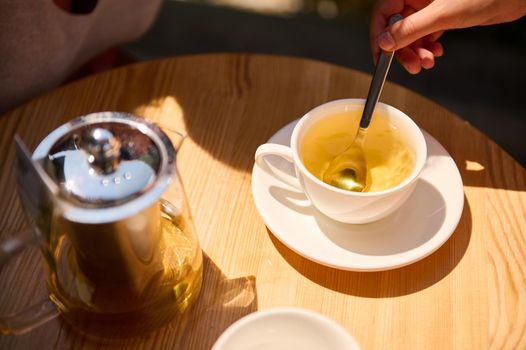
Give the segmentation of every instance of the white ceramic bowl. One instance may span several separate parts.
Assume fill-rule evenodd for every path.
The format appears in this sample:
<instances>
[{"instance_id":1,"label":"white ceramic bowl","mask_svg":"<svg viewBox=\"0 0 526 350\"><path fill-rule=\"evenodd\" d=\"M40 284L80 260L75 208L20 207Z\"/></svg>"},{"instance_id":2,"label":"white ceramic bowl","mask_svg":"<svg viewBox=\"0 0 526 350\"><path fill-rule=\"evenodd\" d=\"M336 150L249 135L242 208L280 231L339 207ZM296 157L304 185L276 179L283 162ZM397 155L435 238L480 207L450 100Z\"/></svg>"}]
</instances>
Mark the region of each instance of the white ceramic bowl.
<instances>
[{"instance_id":1,"label":"white ceramic bowl","mask_svg":"<svg viewBox=\"0 0 526 350\"><path fill-rule=\"evenodd\" d=\"M360 350L359 345L355 340L341 325L326 317L314 312L298 308L276 308L250 314L232 324L218 339L211 350L290 350L294 349L311 350L329 349L334 350Z\"/></svg>"}]
</instances>

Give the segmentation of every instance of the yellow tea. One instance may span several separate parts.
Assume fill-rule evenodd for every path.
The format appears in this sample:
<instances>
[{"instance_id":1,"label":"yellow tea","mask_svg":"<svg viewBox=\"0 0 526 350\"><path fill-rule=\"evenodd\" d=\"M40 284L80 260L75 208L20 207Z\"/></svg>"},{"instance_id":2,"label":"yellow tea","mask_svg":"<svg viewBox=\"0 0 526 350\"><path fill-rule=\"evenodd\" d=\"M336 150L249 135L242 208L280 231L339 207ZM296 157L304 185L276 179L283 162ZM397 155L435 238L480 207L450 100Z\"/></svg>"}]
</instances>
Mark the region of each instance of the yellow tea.
<instances>
[{"instance_id":1,"label":"yellow tea","mask_svg":"<svg viewBox=\"0 0 526 350\"><path fill-rule=\"evenodd\" d=\"M405 141L404 137L381 111L375 111L364 144L364 152L367 165L367 185L363 192L373 192L385 190L396 186L409 176L415 165L415 156L413 151ZM357 132L362 110L361 109L332 115L316 122L306 132L300 145L300 157L307 170L323 181L323 175L332 159L346 150L352 143Z\"/></svg>"},{"instance_id":2,"label":"yellow tea","mask_svg":"<svg viewBox=\"0 0 526 350\"><path fill-rule=\"evenodd\" d=\"M105 257L113 252L115 256L114 264L107 264L102 270L91 264L82 262L86 252L78 248L63 232L67 227L64 221L55 222L51 240L53 260L58 263L48 265L48 285L51 292L50 298L59 308L63 316L80 330L96 336L115 337L127 337L152 330L181 315L196 298L200 291L202 271L202 256L194 234L189 234L192 229L182 216L174 216L163 207L160 222L159 249L154 252L149 259L143 261L143 268L132 264L125 265L121 262L132 260L130 256L124 256L124 251L115 249L109 238L104 239L104 234L98 236L100 255ZM145 280L139 284L135 278L133 269L145 272Z\"/></svg>"}]
</instances>

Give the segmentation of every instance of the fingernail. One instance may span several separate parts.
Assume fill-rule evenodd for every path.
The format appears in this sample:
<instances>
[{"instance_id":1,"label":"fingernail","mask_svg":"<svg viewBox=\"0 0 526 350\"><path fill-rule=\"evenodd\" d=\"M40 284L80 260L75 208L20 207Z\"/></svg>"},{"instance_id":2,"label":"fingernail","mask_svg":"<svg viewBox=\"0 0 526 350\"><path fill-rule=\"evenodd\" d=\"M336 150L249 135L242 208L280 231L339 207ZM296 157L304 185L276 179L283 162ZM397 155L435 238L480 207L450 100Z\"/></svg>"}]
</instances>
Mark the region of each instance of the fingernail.
<instances>
[{"instance_id":1,"label":"fingernail","mask_svg":"<svg viewBox=\"0 0 526 350\"><path fill-rule=\"evenodd\" d=\"M388 51L393 50L395 46L395 42L393 37L392 36L388 31L383 31L378 37L378 44L381 49Z\"/></svg>"}]
</instances>

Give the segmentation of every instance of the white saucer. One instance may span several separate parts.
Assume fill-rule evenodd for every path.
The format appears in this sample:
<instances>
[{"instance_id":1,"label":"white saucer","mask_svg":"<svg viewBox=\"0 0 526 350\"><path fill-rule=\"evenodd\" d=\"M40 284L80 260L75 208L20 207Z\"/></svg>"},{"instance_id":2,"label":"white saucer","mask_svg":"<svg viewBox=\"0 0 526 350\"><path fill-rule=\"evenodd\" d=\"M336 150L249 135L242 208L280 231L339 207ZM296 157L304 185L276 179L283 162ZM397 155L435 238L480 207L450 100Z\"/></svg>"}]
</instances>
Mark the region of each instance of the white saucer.
<instances>
[{"instance_id":1,"label":"white saucer","mask_svg":"<svg viewBox=\"0 0 526 350\"><path fill-rule=\"evenodd\" d=\"M428 153L427 161L413 194L400 209L386 218L373 223L360 225L344 224L330 219L312 207L304 193L278 179L269 169L263 169L255 163L252 174L252 190L256 207L269 230L287 247L306 258L327 266L345 270L362 271L376 271L394 269L417 261L431 254L446 242L457 226L463 210L464 198L462 179L454 161L443 147L430 135L423 131L427 145ZM288 124L271 137L268 142L289 145L291 133L298 120ZM267 157L269 165L293 176L294 172L293 165L278 157Z\"/></svg>"}]
</instances>

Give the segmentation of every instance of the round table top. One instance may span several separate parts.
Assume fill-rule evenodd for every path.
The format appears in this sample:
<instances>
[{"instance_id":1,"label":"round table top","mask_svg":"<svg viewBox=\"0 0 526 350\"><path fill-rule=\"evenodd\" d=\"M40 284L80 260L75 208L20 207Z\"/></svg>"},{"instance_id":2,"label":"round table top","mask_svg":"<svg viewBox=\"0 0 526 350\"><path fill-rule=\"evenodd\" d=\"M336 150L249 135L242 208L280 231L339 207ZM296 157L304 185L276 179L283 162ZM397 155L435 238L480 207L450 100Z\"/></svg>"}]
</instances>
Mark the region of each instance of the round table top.
<instances>
[{"instance_id":1,"label":"round table top","mask_svg":"<svg viewBox=\"0 0 526 350\"><path fill-rule=\"evenodd\" d=\"M319 104L340 98L365 97L370 80L369 75L330 64L298 58L245 54L210 54L174 58L131 65L93 76L56 89L20 107L0 118L0 213L0 239L23 228L25 221L17 196L14 169L14 135L19 134L31 150L53 129L74 117L97 111L114 110L134 113L173 129L183 130L189 135L178 153L178 166L188 197L205 260L203 288L194 308L177 324L171 324L146 336L121 340L93 340L74 332L60 319L55 319L24 335L0 337L0 348L132 348L209 349L221 333L237 319L253 311L286 306L307 308L325 315L343 325L365 349L399 349L428 348L443 349L526 348L526 170L490 139L463 120L430 100L395 84L386 83L380 100L405 112L438 141L451 155L460 171L464 185L465 203L459 224L447 242L433 254L411 265L383 272L357 272L334 269L308 260L286 247L265 227L252 198L251 177L255 149L283 126ZM0 270L0 315L15 312L46 296L41 259L38 250L30 248Z\"/></svg>"}]
</instances>

